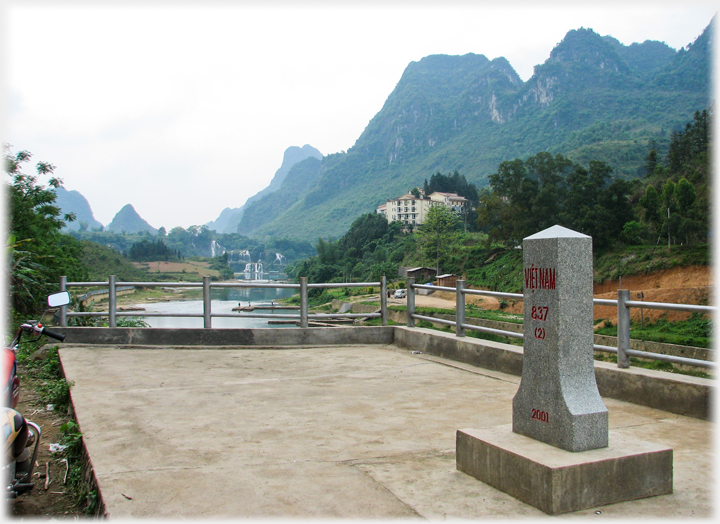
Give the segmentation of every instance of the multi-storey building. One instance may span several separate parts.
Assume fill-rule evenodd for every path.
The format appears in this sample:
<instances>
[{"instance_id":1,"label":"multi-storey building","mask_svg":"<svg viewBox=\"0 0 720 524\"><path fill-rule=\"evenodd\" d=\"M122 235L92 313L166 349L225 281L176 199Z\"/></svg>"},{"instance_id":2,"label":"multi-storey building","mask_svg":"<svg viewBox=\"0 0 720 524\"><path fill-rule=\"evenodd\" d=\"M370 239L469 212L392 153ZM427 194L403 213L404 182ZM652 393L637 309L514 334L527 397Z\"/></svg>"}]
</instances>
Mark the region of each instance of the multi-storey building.
<instances>
[{"instance_id":1,"label":"multi-storey building","mask_svg":"<svg viewBox=\"0 0 720 524\"><path fill-rule=\"evenodd\" d=\"M459 213L464 212L469 205L469 201L464 197L453 193L434 192L428 197L430 200L432 205L443 205Z\"/></svg>"},{"instance_id":2,"label":"multi-storey building","mask_svg":"<svg viewBox=\"0 0 720 524\"><path fill-rule=\"evenodd\" d=\"M398 221L402 222L405 226L411 226L415 227L424 223L428 212L431 207L441 205L460 213L464 211L469 204L469 202L466 198L453 193L434 192L426 197L420 189L418 197L411 193L407 193L396 199L387 201L377 207L377 213L384 214L389 222Z\"/></svg>"}]
</instances>

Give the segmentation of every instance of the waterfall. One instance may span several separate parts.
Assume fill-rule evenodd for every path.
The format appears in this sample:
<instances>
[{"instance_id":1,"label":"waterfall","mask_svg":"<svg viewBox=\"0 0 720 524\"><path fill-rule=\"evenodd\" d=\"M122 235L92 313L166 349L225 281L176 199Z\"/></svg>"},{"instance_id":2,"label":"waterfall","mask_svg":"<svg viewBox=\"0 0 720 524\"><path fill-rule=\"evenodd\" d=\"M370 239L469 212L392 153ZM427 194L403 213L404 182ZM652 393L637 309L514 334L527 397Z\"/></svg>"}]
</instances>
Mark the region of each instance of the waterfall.
<instances>
[{"instance_id":1,"label":"waterfall","mask_svg":"<svg viewBox=\"0 0 720 524\"><path fill-rule=\"evenodd\" d=\"M226 250L224 247L219 244L214 240L213 239L210 246L211 256L213 259L216 255L217 256L225 254Z\"/></svg>"},{"instance_id":2,"label":"waterfall","mask_svg":"<svg viewBox=\"0 0 720 524\"><path fill-rule=\"evenodd\" d=\"M255 273L253 274L263 273L263 266L261 262L254 263L250 262L246 263L244 272L247 273Z\"/></svg>"}]
</instances>

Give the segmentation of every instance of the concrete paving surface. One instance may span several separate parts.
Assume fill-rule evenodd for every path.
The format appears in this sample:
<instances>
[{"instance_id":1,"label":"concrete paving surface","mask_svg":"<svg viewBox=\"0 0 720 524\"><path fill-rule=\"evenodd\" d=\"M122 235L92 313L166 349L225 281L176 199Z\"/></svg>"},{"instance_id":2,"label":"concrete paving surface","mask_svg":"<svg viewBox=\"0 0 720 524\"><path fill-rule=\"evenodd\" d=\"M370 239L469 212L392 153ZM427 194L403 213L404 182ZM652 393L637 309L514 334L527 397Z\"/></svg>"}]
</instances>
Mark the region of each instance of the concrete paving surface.
<instances>
[{"instance_id":1,"label":"concrete paving surface","mask_svg":"<svg viewBox=\"0 0 720 524\"><path fill-rule=\"evenodd\" d=\"M272 349L238 348L194 349L87 347L68 345L59 352L67 379L73 381L72 400L109 518L424 518L428 519L549 518L545 514L455 469L455 430L511 424L512 402L521 378L388 346L349 346ZM607 398L611 431L674 448L674 494L595 508L551 518L602 517L710 518L713 514L713 443L711 423Z\"/></svg>"}]
</instances>

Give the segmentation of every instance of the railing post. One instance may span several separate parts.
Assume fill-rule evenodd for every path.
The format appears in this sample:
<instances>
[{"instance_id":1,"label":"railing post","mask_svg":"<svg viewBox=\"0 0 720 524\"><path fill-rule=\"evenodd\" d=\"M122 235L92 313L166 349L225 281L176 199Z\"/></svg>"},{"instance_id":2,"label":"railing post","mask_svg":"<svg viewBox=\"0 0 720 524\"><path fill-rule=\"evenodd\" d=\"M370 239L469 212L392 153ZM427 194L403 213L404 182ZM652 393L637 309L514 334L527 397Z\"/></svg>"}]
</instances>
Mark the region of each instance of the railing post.
<instances>
[{"instance_id":1,"label":"railing post","mask_svg":"<svg viewBox=\"0 0 720 524\"><path fill-rule=\"evenodd\" d=\"M117 326L116 317L117 300L116 289L116 275L110 275L108 285L109 283L109 292L108 296L109 304L109 320L108 324L110 328L114 328Z\"/></svg>"},{"instance_id":2,"label":"railing post","mask_svg":"<svg viewBox=\"0 0 720 524\"><path fill-rule=\"evenodd\" d=\"M300 328L308 328L308 286L307 277L300 277Z\"/></svg>"},{"instance_id":3,"label":"railing post","mask_svg":"<svg viewBox=\"0 0 720 524\"><path fill-rule=\"evenodd\" d=\"M380 288L381 302L381 314L382 326L387 326L388 322L387 307L387 279L385 275L383 275L380 282L381 284Z\"/></svg>"},{"instance_id":4,"label":"railing post","mask_svg":"<svg viewBox=\"0 0 720 524\"><path fill-rule=\"evenodd\" d=\"M210 286L211 278L210 276L203 276L203 305L204 327L206 329L212 329L211 303L211 290Z\"/></svg>"},{"instance_id":5,"label":"railing post","mask_svg":"<svg viewBox=\"0 0 720 524\"><path fill-rule=\"evenodd\" d=\"M406 296L407 310L407 327L415 327L415 319L412 317L415 313L415 306L414 283L414 278L407 278L407 292Z\"/></svg>"},{"instance_id":6,"label":"railing post","mask_svg":"<svg viewBox=\"0 0 720 524\"><path fill-rule=\"evenodd\" d=\"M67 306L61 306L59 312L59 321L61 327L67 327ZM59 289L60 292L67 291L67 285L66 287L67 280L67 276L60 276Z\"/></svg>"},{"instance_id":7,"label":"railing post","mask_svg":"<svg viewBox=\"0 0 720 524\"><path fill-rule=\"evenodd\" d=\"M465 280L456 280L456 336L461 337L465 337L465 328L462 326L465 322L465 297L464 292L465 284Z\"/></svg>"},{"instance_id":8,"label":"railing post","mask_svg":"<svg viewBox=\"0 0 720 524\"><path fill-rule=\"evenodd\" d=\"M625 289L618 289L617 333L617 350L617 364L619 368L629 368L629 358L626 351L630 346L630 310L626 303L630 297L629 295L630 291Z\"/></svg>"}]
</instances>

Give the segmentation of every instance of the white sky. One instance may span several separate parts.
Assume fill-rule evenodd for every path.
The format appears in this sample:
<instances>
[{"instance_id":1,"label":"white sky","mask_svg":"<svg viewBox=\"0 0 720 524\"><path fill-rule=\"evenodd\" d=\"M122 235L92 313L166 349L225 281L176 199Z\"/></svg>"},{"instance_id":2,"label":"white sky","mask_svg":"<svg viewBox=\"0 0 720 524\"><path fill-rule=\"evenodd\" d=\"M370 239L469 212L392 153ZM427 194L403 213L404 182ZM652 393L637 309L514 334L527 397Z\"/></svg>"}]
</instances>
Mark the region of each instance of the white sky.
<instances>
[{"instance_id":1,"label":"white sky","mask_svg":"<svg viewBox=\"0 0 720 524\"><path fill-rule=\"evenodd\" d=\"M716 1L655 2L537 3L508 0L501 2L372 2L335 4L328 2L103 2L35 2L4 1L2 14L4 99L2 141L34 154L30 173L37 160L51 162L69 190L78 190L90 201L95 217L106 226L123 205L130 203L154 227L186 227L216 219L224 207L237 207L269 184L287 147L309 144L327 154L349 149L379 110L409 64L431 54L483 54L490 59L505 56L524 81L531 77L534 65L541 64L569 30L587 26L602 35L612 35L626 45L648 39L663 41L676 49L691 43L706 27L717 10Z\"/></svg>"}]
</instances>

